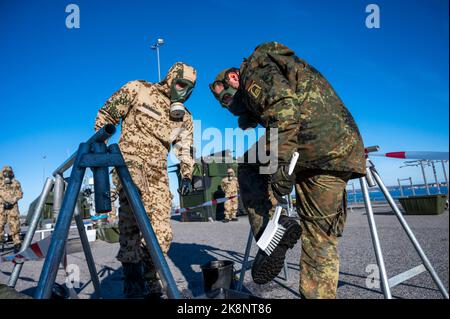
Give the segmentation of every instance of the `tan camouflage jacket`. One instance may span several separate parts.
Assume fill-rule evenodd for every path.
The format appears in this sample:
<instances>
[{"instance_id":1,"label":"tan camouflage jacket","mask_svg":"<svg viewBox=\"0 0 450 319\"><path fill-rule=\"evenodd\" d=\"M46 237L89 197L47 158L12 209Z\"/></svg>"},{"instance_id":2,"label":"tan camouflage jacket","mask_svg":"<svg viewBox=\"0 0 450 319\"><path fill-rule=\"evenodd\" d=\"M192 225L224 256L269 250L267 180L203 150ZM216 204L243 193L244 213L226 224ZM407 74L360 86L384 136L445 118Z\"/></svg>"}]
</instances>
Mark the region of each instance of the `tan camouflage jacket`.
<instances>
[{"instance_id":1,"label":"tan camouflage jacket","mask_svg":"<svg viewBox=\"0 0 450 319\"><path fill-rule=\"evenodd\" d=\"M224 177L221 182L221 187L224 192L226 197L236 196L237 195L239 190L239 186L237 177L233 176L231 179L231 181L228 177Z\"/></svg>"},{"instance_id":2,"label":"tan camouflage jacket","mask_svg":"<svg viewBox=\"0 0 450 319\"><path fill-rule=\"evenodd\" d=\"M167 169L167 155L172 145L175 154L180 161L181 176L192 178L194 164L193 153L193 121L190 113L186 112L182 120L173 120L170 116L170 101L169 96L170 86L174 78L182 77L196 83L196 71L191 67L182 63L176 63L169 71L164 80L159 83L153 84L142 80L129 82L112 95L98 112L95 123L95 131L109 123L117 125L122 121L119 145L126 160L136 160L158 169Z\"/></svg>"},{"instance_id":3,"label":"tan camouflage jacket","mask_svg":"<svg viewBox=\"0 0 450 319\"><path fill-rule=\"evenodd\" d=\"M354 177L362 176L366 173L363 142L356 124L352 116L326 79L313 67L296 56L292 50L285 46L276 42L270 42L258 46L252 55L242 63L240 70L240 90L242 101L253 118L265 128L278 128L278 137L279 161L286 163L290 160L292 154L296 149L300 154L297 166L310 169L352 172Z\"/></svg>"},{"instance_id":4,"label":"tan camouflage jacket","mask_svg":"<svg viewBox=\"0 0 450 319\"><path fill-rule=\"evenodd\" d=\"M14 205L15 204L23 197L23 193L21 188L21 184L14 178L12 179L10 184L5 183L4 178L0 176L0 204L3 205L3 203L9 203Z\"/></svg>"}]
</instances>

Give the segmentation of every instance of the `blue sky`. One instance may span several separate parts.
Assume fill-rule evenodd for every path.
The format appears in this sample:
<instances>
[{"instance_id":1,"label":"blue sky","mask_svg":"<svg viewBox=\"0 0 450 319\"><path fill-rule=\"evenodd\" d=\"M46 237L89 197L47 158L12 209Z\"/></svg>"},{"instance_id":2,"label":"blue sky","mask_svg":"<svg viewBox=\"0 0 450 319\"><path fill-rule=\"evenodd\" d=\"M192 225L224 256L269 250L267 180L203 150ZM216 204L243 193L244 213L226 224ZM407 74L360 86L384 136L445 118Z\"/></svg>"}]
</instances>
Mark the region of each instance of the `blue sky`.
<instances>
[{"instance_id":1,"label":"blue sky","mask_svg":"<svg viewBox=\"0 0 450 319\"><path fill-rule=\"evenodd\" d=\"M416 1L337 1L329 0L311 1L236 1L107 1L103 0L41 1L0 0L0 103L2 118L0 145L0 165L11 164L24 188L24 198L20 203L21 211L25 212L31 200L38 195L42 186L43 174L47 175L71 153L75 151L79 143L91 135L97 111L108 97L123 84L136 78L157 82L156 54L148 47L160 36L167 41L161 49L161 65L163 75L175 61L184 61L197 68L199 77L195 91L186 104L196 119L202 121L202 128L216 127L220 130L236 126L236 119L218 106L207 86L217 72L226 67L240 65L242 58L251 54L255 46L265 41L278 41L294 49L298 55L312 64L327 77L356 119L366 145L379 144L383 151L415 150L448 151L449 124L448 61L449 52L448 33L448 0ZM412 176L415 182L421 182L419 169L399 169L402 160L376 158L376 162L387 184L395 184L397 178ZM367 29L365 7L371 3L377 3L381 10L381 29ZM79 5L81 17L79 29L67 29L65 8L70 2ZM175 189L172 175L171 190Z\"/></svg>"}]
</instances>

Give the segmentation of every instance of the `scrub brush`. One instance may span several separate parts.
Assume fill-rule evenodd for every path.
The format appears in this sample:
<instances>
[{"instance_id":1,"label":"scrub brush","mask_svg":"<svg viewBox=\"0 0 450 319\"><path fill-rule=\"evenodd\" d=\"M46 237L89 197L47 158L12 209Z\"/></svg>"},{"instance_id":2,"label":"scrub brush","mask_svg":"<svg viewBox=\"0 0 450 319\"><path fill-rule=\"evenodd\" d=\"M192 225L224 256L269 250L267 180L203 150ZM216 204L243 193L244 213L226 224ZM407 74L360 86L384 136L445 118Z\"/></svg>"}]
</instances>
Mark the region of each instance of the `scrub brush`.
<instances>
[{"instance_id":1,"label":"scrub brush","mask_svg":"<svg viewBox=\"0 0 450 319\"><path fill-rule=\"evenodd\" d=\"M272 218L268 223L263 233L257 242L257 246L262 250L268 255L270 255L281 241L286 231L286 229L283 225L279 224L279 219L281 215L282 205L278 204L275 209L274 214ZM288 171L288 175L292 174L296 164L299 156L299 152L294 152L293 156L292 156Z\"/></svg>"}]
</instances>

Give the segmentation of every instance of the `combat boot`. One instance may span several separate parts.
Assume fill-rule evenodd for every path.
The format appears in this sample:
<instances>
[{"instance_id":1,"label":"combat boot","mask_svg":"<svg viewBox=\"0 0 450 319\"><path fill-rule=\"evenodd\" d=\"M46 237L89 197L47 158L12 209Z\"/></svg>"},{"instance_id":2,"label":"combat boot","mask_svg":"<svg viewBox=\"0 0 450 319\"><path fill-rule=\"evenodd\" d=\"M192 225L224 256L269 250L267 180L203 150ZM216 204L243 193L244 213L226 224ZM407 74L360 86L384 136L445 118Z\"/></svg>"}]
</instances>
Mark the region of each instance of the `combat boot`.
<instances>
[{"instance_id":1,"label":"combat boot","mask_svg":"<svg viewBox=\"0 0 450 319\"><path fill-rule=\"evenodd\" d=\"M163 293L162 284L160 280L156 280L158 281L147 282L148 288L149 288L149 292L147 296L146 295L146 299L155 299L153 300L163 299Z\"/></svg>"},{"instance_id":2,"label":"combat boot","mask_svg":"<svg viewBox=\"0 0 450 319\"><path fill-rule=\"evenodd\" d=\"M148 299L162 299L163 294L162 285L158 275L153 265L153 264L149 258L144 258L143 261L143 276L145 281L148 288L148 293L145 298Z\"/></svg>"},{"instance_id":3,"label":"combat boot","mask_svg":"<svg viewBox=\"0 0 450 319\"><path fill-rule=\"evenodd\" d=\"M261 285L268 283L274 279L279 274L283 267L287 250L293 248L300 238L301 232L301 227L293 218L282 215L279 220L279 224L283 225L287 229L277 246L269 256L263 251L259 249L252 266L252 270L251 271L254 282Z\"/></svg>"},{"instance_id":4,"label":"combat boot","mask_svg":"<svg viewBox=\"0 0 450 319\"><path fill-rule=\"evenodd\" d=\"M148 295L149 291L146 283L143 277L142 263L122 263L124 279L123 286L123 292L126 298L144 298Z\"/></svg>"}]
</instances>

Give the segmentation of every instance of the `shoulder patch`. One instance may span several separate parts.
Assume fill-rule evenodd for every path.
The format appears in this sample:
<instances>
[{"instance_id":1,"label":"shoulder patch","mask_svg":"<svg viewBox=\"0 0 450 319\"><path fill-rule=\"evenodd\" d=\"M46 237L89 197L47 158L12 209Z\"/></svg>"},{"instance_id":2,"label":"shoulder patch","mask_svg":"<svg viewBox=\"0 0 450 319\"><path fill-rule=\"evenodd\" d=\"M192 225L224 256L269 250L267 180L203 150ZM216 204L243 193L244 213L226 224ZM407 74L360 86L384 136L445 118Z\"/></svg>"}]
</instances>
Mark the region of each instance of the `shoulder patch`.
<instances>
[{"instance_id":1,"label":"shoulder patch","mask_svg":"<svg viewBox=\"0 0 450 319\"><path fill-rule=\"evenodd\" d=\"M247 90L256 100L260 95L262 91L261 85L260 87L256 82L252 81L250 85Z\"/></svg>"}]
</instances>

